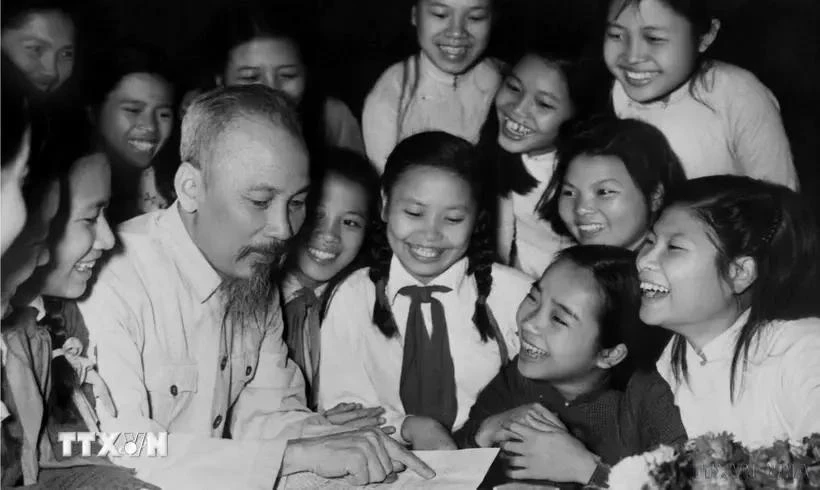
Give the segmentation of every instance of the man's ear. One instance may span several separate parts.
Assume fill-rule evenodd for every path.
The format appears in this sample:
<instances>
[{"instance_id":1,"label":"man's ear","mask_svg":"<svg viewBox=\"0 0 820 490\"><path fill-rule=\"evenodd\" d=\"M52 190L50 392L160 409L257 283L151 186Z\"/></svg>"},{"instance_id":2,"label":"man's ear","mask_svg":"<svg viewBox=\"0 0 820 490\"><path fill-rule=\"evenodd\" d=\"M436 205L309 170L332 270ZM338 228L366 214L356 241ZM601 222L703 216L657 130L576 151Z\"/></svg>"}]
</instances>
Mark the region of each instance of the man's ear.
<instances>
[{"instance_id":1,"label":"man's ear","mask_svg":"<svg viewBox=\"0 0 820 490\"><path fill-rule=\"evenodd\" d=\"M716 38L720 29L721 25L720 19L712 18L711 23L709 31L702 36L699 42L698 49L699 53L703 53L712 45Z\"/></svg>"},{"instance_id":2,"label":"man's ear","mask_svg":"<svg viewBox=\"0 0 820 490\"><path fill-rule=\"evenodd\" d=\"M732 289L735 294L741 294L749 288L757 278L757 269L755 260L752 257L744 256L736 259L730 264L729 277Z\"/></svg>"},{"instance_id":3,"label":"man's ear","mask_svg":"<svg viewBox=\"0 0 820 490\"><path fill-rule=\"evenodd\" d=\"M190 214L198 211L199 201L204 188L204 176L201 168L195 166L189 162L182 162L179 167L175 175L174 181L174 185L178 200L182 209Z\"/></svg>"},{"instance_id":4,"label":"man's ear","mask_svg":"<svg viewBox=\"0 0 820 490\"><path fill-rule=\"evenodd\" d=\"M382 190L380 194L381 194L381 208L380 212L381 220L386 223L387 221L388 198L384 191Z\"/></svg>"},{"instance_id":5,"label":"man's ear","mask_svg":"<svg viewBox=\"0 0 820 490\"><path fill-rule=\"evenodd\" d=\"M602 349L599 353L596 362L597 367L604 369L610 369L623 361L626 357L628 353L628 350L625 344L621 343L611 348Z\"/></svg>"}]
</instances>

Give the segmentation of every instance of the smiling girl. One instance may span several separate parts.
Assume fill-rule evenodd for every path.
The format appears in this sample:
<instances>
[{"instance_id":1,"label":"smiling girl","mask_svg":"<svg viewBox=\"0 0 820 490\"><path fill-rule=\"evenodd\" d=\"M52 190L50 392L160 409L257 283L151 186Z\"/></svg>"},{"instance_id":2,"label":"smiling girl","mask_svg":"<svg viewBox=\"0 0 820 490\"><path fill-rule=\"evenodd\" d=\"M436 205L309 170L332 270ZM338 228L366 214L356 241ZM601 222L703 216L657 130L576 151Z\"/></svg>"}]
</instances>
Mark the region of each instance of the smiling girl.
<instances>
[{"instance_id":1,"label":"smiling girl","mask_svg":"<svg viewBox=\"0 0 820 490\"><path fill-rule=\"evenodd\" d=\"M612 89L612 102L617 116L642 119L658 127L666 136L681 160L688 178L720 174L746 175L798 188L797 177L777 101L772 94L755 76L739 67L709 59L706 54L718 34L721 22L711 13L711 0L610 0L603 51L606 64L616 79Z\"/></svg>"},{"instance_id":2,"label":"smiling girl","mask_svg":"<svg viewBox=\"0 0 820 490\"><path fill-rule=\"evenodd\" d=\"M413 134L424 131L441 130L476 143L501 78L495 63L483 57L489 41L494 12L492 0L414 0L411 15L411 21L416 30L420 52L389 67L378 80L365 101L362 118L363 134L367 155L381 174L389 154L399 141Z\"/></svg>"},{"instance_id":3,"label":"smiling girl","mask_svg":"<svg viewBox=\"0 0 820 490\"><path fill-rule=\"evenodd\" d=\"M551 184L545 195L549 196L540 209L542 216L551 223L558 234L571 236L579 244L603 244L623 247L635 250L641 245L646 234L658 216L669 191L686 180L680 162L662 133L650 124L633 119L597 118L573 127L559 142L556 170Z\"/></svg>"},{"instance_id":4,"label":"smiling girl","mask_svg":"<svg viewBox=\"0 0 820 490\"><path fill-rule=\"evenodd\" d=\"M335 285L349 275L362 261L361 253L378 206L378 175L363 156L349 150L331 148L322 164L323 177L312 220L302 227L297 248L281 286L284 305L286 334L285 338L290 356L302 370L307 386L308 406L315 406L318 383L321 348L320 323Z\"/></svg>"},{"instance_id":5,"label":"smiling girl","mask_svg":"<svg viewBox=\"0 0 820 490\"><path fill-rule=\"evenodd\" d=\"M216 45L208 55L215 60L210 75L218 86L261 84L285 92L298 107L309 148L314 154L325 146L346 148L364 155L364 145L358 121L344 102L325 93L312 47L314 43L310 33L301 26L303 14L297 10L282 6L271 7L270 2L246 2L240 6L232 5L220 16L210 32L208 41ZM316 160L324 160L324 156L317 153Z\"/></svg>"},{"instance_id":6,"label":"smiling girl","mask_svg":"<svg viewBox=\"0 0 820 490\"><path fill-rule=\"evenodd\" d=\"M485 125L482 145L487 144L486 139L492 138L491 151L496 190L500 198L498 205L498 247L502 262L512 265L534 278L539 276L552 260L555 253L570 244L566 238L556 234L551 226L538 215L538 205L551 179L555 165L555 147L560 128L572 118L584 118L595 111L591 66L585 61L551 53L532 52L523 56L505 78L495 98L495 116Z\"/></svg>"},{"instance_id":7,"label":"smiling girl","mask_svg":"<svg viewBox=\"0 0 820 490\"><path fill-rule=\"evenodd\" d=\"M67 8L69 4L61 0L16 1L12 0L3 4L2 21L2 50L26 77L30 85L38 92L44 94L56 92L71 76L74 68L75 54L75 24L72 11Z\"/></svg>"},{"instance_id":8,"label":"smiling girl","mask_svg":"<svg viewBox=\"0 0 820 490\"><path fill-rule=\"evenodd\" d=\"M800 201L800 196L784 187L740 176L710 176L686 182L670 199L670 203L654 226L637 260L643 296L640 314L642 321L674 332L675 336L657 363L659 372L670 384L690 438L709 432L731 432L742 443L751 446L772 444L773 439L787 437L795 441L820 429L820 304L817 299L820 234L807 208Z\"/></svg>"},{"instance_id":9,"label":"smiling girl","mask_svg":"<svg viewBox=\"0 0 820 490\"><path fill-rule=\"evenodd\" d=\"M462 426L479 391L518 350L515 328L515 307L529 288L527 277L513 269L494 264L486 212L481 208L484 176L477 169L475 149L467 141L440 131L416 134L401 142L389 157L382 182L382 217L385 227L374 232L376 243L370 267L354 273L335 291L322 327L323 350L320 368L319 408L349 401L384 408L387 424L396 428L396 435L417 449L455 448L449 432Z\"/></svg>"},{"instance_id":10,"label":"smiling girl","mask_svg":"<svg viewBox=\"0 0 820 490\"><path fill-rule=\"evenodd\" d=\"M517 479L541 479L599 484L606 482L607 468L624 457L645 451L658 445L683 442L686 436L668 384L633 349L646 327L639 321L640 290L632 252L618 247L590 245L572 247L561 251L521 304L517 318L522 347L516 362L505 367L482 392L470 412L470 419L456 436L461 447L501 447L512 452L505 457L508 475Z\"/></svg>"},{"instance_id":11,"label":"smiling girl","mask_svg":"<svg viewBox=\"0 0 820 490\"><path fill-rule=\"evenodd\" d=\"M174 92L169 69L160 53L146 47L134 45L117 47L100 57L97 75L90 80L90 105L88 110L96 130L100 149L104 151L111 164L113 196L110 209L111 222L115 225L143 213L167 207L173 201L169 169L164 168L160 152L169 140L174 126Z\"/></svg>"}]
</instances>

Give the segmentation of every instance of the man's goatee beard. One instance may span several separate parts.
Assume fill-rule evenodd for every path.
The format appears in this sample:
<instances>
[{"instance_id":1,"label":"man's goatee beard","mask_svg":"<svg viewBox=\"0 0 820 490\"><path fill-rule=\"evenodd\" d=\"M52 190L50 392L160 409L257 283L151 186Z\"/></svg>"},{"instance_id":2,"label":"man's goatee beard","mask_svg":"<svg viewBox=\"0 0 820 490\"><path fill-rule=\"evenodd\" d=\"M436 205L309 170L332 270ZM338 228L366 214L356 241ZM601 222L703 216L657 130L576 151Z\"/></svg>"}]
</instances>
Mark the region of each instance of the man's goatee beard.
<instances>
[{"instance_id":1,"label":"man's goatee beard","mask_svg":"<svg viewBox=\"0 0 820 490\"><path fill-rule=\"evenodd\" d=\"M267 324L268 316L275 300L276 285L286 258L288 249L287 242L277 241L266 247L247 247L240 251L239 258L243 258L254 252L258 258L252 266L252 272L249 278L228 278L223 281L220 287L220 292L226 299L226 303L224 321L233 325L235 329L243 329L249 327L263 328Z\"/></svg>"}]
</instances>

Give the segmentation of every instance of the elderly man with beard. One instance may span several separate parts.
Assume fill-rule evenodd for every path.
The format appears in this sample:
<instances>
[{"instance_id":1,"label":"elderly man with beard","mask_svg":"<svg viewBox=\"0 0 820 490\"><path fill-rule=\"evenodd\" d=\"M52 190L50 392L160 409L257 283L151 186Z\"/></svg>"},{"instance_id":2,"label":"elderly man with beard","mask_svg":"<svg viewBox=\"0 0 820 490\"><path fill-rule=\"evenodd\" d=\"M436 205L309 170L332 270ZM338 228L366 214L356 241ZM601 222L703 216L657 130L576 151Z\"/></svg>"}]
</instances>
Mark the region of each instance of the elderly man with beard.
<instances>
[{"instance_id":1,"label":"elderly man with beard","mask_svg":"<svg viewBox=\"0 0 820 490\"><path fill-rule=\"evenodd\" d=\"M322 416L311 412L305 407L304 382L296 366L287 360L287 350L282 340L283 323L275 282L289 242L305 220L309 175L307 153L295 110L282 94L262 86L226 87L200 96L192 103L182 123L181 164L175 178L177 202L168 209L144 215L123 224L118 233L123 248L103 268L90 296L80 304L100 374L108 383L117 413L98 410L102 430L109 433L168 432L167 457L120 457L115 462L136 468L138 477L166 488L272 488L279 478L306 470L328 478L341 477L355 484L379 483L406 466L429 479L433 471L377 428L351 430L333 426Z\"/></svg>"}]
</instances>

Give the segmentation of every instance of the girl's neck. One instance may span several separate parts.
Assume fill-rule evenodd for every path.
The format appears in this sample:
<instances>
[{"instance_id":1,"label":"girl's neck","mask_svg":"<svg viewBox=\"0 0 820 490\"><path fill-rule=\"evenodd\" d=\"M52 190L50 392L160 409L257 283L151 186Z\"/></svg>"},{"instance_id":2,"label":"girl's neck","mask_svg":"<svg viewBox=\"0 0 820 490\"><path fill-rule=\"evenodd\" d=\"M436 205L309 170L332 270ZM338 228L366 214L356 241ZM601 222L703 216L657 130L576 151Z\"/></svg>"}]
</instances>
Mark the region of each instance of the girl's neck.
<instances>
[{"instance_id":1,"label":"girl's neck","mask_svg":"<svg viewBox=\"0 0 820 490\"><path fill-rule=\"evenodd\" d=\"M451 84L455 89L461 81L480 61L478 61L463 72L456 74L445 72L438 67L427 54L423 49L419 54L420 62L420 67L422 71L427 71L434 79Z\"/></svg>"},{"instance_id":2,"label":"girl's neck","mask_svg":"<svg viewBox=\"0 0 820 490\"><path fill-rule=\"evenodd\" d=\"M717 314L706 320L696 323L677 326L672 330L682 335L693 348L700 352L712 341L718 337L732 326L742 314L744 310L741 306L733 303Z\"/></svg>"},{"instance_id":3,"label":"girl's neck","mask_svg":"<svg viewBox=\"0 0 820 490\"><path fill-rule=\"evenodd\" d=\"M306 275L297 267L295 266L293 274L298 283L303 287L316 291L315 290L325 283L314 279Z\"/></svg>"},{"instance_id":4,"label":"girl's neck","mask_svg":"<svg viewBox=\"0 0 820 490\"><path fill-rule=\"evenodd\" d=\"M568 402L573 401L579 397L595 391L609 382L609 373L596 368L586 375L578 379L567 380L563 381L550 381L551 386Z\"/></svg>"},{"instance_id":5,"label":"girl's neck","mask_svg":"<svg viewBox=\"0 0 820 490\"><path fill-rule=\"evenodd\" d=\"M530 151L522 154L525 158L537 158L541 156L546 155L555 151L555 145L550 145L550 146L543 148L535 150Z\"/></svg>"}]
</instances>

